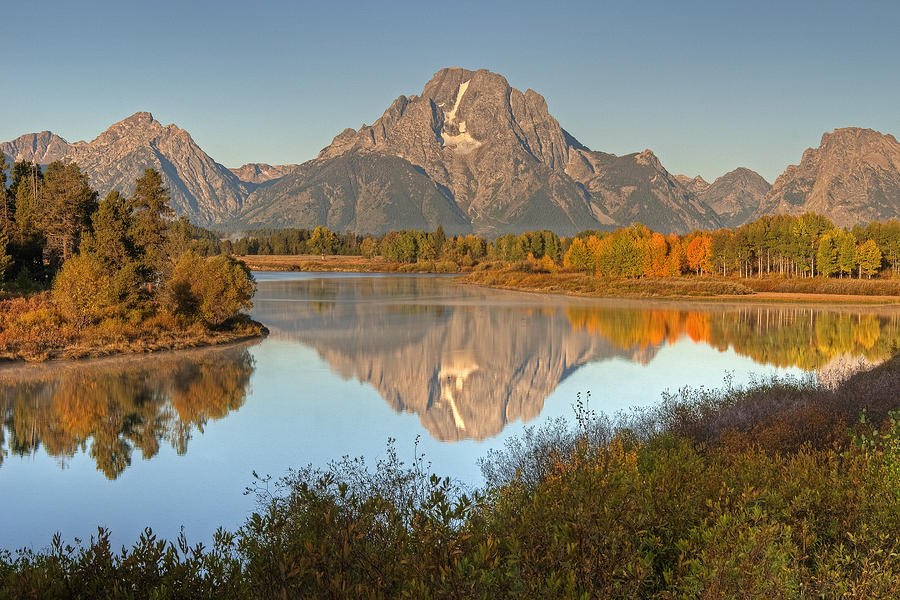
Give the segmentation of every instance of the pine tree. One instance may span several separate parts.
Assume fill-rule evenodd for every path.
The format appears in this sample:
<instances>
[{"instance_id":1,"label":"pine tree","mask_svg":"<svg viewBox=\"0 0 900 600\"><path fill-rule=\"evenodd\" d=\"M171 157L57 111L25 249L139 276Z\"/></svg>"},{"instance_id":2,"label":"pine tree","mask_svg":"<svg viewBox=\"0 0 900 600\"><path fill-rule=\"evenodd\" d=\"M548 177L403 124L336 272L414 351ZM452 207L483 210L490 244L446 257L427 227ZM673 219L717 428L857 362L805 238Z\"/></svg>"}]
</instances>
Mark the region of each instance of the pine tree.
<instances>
[{"instance_id":1,"label":"pine tree","mask_svg":"<svg viewBox=\"0 0 900 600\"><path fill-rule=\"evenodd\" d=\"M92 218L92 231L86 235L82 243L82 252L94 255L110 267L117 269L137 259L133 243L129 233L133 226L132 215L128 205L128 200L117 191L112 191L100 202L97 209Z\"/></svg>"},{"instance_id":2,"label":"pine tree","mask_svg":"<svg viewBox=\"0 0 900 600\"><path fill-rule=\"evenodd\" d=\"M97 193L90 187L87 177L75 163L65 164L60 161L56 161L47 167L41 189L39 211L41 227L46 239L45 253L51 260L51 264L64 262L76 253L82 235L89 229L91 216L97 207Z\"/></svg>"},{"instance_id":3,"label":"pine tree","mask_svg":"<svg viewBox=\"0 0 900 600\"><path fill-rule=\"evenodd\" d=\"M8 236L11 233L13 225L13 208L11 204L11 196L7 189L6 184L7 179L6 172L9 168L9 166L4 155L0 151L0 233L4 233Z\"/></svg>"},{"instance_id":4,"label":"pine tree","mask_svg":"<svg viewBox=\"0 0 900 600\"><path fill-rule=\"evenodd\" d=\"M0 281L1 283L6 272L13 264L13 260L8 251L8 243L9 239L5 231L0 230Z\"/></svg>"},{"instance_id":5,"label":"pine tree","mask_svg":"<svg viewBox=\"0 0 900 600\"><path fill-rule=\"evenodd\" d=\"M145 281L151 289L163 277L163 273L170 267L166 250L166 235L168 223L174 216L174 212L168 204L170 197L168 190L164 185L160 174L152 169L146 169L143 176L137 180L135 190L129 201L129 207L132 212L132 224L130 236L137 251L139 264Z\"/></svg>"}]
</instances>

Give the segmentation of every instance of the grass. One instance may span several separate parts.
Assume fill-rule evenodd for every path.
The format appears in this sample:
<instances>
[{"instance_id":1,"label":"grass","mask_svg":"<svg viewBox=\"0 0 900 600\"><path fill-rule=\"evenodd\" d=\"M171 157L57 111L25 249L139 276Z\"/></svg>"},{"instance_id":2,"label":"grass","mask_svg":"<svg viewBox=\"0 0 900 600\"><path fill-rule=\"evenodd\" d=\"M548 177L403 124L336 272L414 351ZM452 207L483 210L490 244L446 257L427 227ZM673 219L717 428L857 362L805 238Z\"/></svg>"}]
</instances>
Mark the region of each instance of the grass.
<instances>
[{"instance_id":1,"label":"grass","mask_svg":"<svg viewBox=\"0 0 900 600\"><path fill-rule=\"evenodd\" d=\"M875 296L900 296L900 280L894 279L855 279L847 278L841 279L817 277L811 278L792 278L766 277L764 278L749 278L740 280L756 292L766 292L796 294L862 295Z\"/></svg>"},{"instance_id":2,"label":"grass","mask_svg":"<svg viewBox=\"0 0 900 600\"><path fill-rule=\"evenodd\" d=\"M380 257L296 255L249 255L236 258L254 270L267 271L411 273L465 273L459 280L465 283L505 289L584 296L636 298L706 298L763 294L769 299L792 300L814 299L818 296L831 296L834 300L868 296L879 301L889 301L896 296L900 301L900 280L884 279L787 278L778 276L743 278L715 276L698 276L627 278L600 277L561 269L550 270L543 268L541 261L527 260L513 264L485 259L473 266L463 266L451 261L423 261L415 263L390 262Z\"/></svg>"},{"instance_id":3,"label":"grass","mask_svg":"<svg viewBox=\"0 0 900 600\"><path fill-rule=\"evenodd\" d=\"M247 256L234 256L253 270L262 271L336 272L374 272L397 273L459 273L469 269L449 260L423 261L412 263L391 262L379 257L368 258L357 256L280 255L245 255Z\"/></svg>"},{"instance_id":4,"label":"grass","mask_svg":"<svg viewBox=\"0 0 900 600\"><path fill-rule=\"evenodd\" d=\"M189 322L161 311L152 312L134 311L126 315L110 315L91 325L80 327L67 322L52 303L48 292L0 300L0 361L22 360L35 362L53 359L77 359L122 354L155 352L229 343L261 336L267 333L265 327L243 315L228 321L220 327L214 328L198 322Z\"/></svg>"},{"instance_id":5,"label":"grass","mask_svg":"<svg viewBox=\"0 0 900 600\"><path fill-rule=\"evenodd\" d=\"M741 278L714 276L698 276L626 278L602 277L563 270L551 271L536 269L533 264L524 263L509 265L492 264L480 265L472 272L459 279L466 283L506 289L582 296L640 298L707 298L760 295L760 299L785 300L827 300L860 301L868 297L869 301L887 302L900 301L900 280L879 279L785 278L777 277L755 278Z\"/></svg>"},{"instance_id":6,"label":"grass","mask_svg":"<svg viewBox=\"0 0 900 600\"><path fill-rule=\"evenodd\" d=\"M465 283L507 289L584 296L638 298L680 298L713 297L725 295L748 295L754 292L743 281L723 279L688 277L604 278L577 272L531 272L514 268L491 268L477 271L464 275L460 280Z\"/></svg>"}]
</instances>

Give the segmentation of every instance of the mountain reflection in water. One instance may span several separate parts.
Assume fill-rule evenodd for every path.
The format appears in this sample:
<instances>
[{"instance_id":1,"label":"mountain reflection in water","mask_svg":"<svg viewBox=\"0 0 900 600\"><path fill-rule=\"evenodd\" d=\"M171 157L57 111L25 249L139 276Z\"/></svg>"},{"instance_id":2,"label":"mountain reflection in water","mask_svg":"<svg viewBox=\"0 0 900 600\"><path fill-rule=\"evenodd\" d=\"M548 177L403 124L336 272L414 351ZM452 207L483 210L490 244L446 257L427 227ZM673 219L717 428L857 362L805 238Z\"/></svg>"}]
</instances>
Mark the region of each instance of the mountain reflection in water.
<instances>
[{"instance_id":1,"label":"mountain reflection in water","mask_svg":"<svg viewBox=\"0 0 900 600\"><path fill-rule=\"evenodd\" d=\"M395 411L416 412L427 431L437 440L485 439L497 435L509 421L530 421L541 413L544 401L567 376L586 363L617 358L648 365L662 346L687 338L723 351L729 349L762 364L816 371L846 361L874 364L892 355L900 337L900 310L896 307L832 307L597 300L542 296L467 287L439 277L329 277L296 280L267 281L260 285L254 314L269 326L275 339L294 340L315 349L337 375L371 384ZM703 365L684 365L689 370Z\"/></svg>"},{"instance_id":2,"label":"mountain reflection in water","mask_svg":"<svg viewBox=\"0 0 900 600\"><path fill-rule=\"evenodd\" d=\"M468 287L440 277L327 277L261 281L253 314L270 328L274 340L297 342L314 349L335 374L371 385L396 412L415 413L432 437L439 441L484 440L498 435L509 422L535 420L558 385L582 365L616 358L648 366L663 346L692 341L748 357L761 364L815 371L822 382L834 382L854 368L876 364L894 354L900 336L900 310L896 307L833 307L594 300L543 296ZM255 366L250 343L232 347L96 361L0 367L0 468L8 455L28 456L41 449L64 464L78 453L87 453L106 478L115 479L130 466L136 450L143 459L155 457L165 443L184 455L194 432L202 433L206 423L226 417L243 406ZM684 369L702 369L702 365L686 364Z\"/></svg>"},{"instance_id":3,"label":"mountain reflection in water","mask_svg":"<svg viewBox=\"0 0 900 600\"><path fill-rule=\"evenodd\" d=\"M0 467L6 454L24 455L34 453L40 446L48 455L64 460L80 452L88 452L99 470L110 479L116 479L131 463L134 450L138 449L145 460L158 454L162 442L168 443L180 454L186 453L194 430L201 432L208 421L223 418L243 405L254 366L247 344L237 346L146 356L82 362L0 367Z\"/></svg>"}]
</instances>

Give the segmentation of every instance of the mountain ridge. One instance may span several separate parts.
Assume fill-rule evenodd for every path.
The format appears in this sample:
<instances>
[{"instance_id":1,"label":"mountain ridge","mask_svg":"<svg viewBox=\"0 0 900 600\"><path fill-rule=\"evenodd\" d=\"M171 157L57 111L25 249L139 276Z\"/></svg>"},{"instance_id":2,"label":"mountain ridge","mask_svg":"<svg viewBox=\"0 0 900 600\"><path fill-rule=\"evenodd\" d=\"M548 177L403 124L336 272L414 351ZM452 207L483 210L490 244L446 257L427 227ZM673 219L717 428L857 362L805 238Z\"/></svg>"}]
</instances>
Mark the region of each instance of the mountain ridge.
<instances>
[{"instance_id":1,"label":"mountain ridge","mask_svg":"<svg viewBox=\"0 0 900 600\"><path fill-rule=\"evenodd\" d=\"M817 211L841 225L900 217L900 145L892 135L858 127L839 128L823 134L819 146L805 150L798 165L789 165L772 185L755 172L742 166L707 183L703 178L670 173L650 149L618 156L589 148L561 126L538 91L514 89L503 76L485 69L471 70L454 67L438 70L417 95L399 95L373 124L342 130L316 157L299 165L250 163L229 170L200 149L188 132L174 124L163 125L143 110L113 124L91 140L72 143L49 131L27 134L0 145L0 149L11 161L22 159L45 165L55 160L76 161L100 193L116 189L128 194L145 167L159 170L170 189L175 210L200 225L232 229L327 226L335 230L378 234L394 229L435 229L439 224L452 234L475 233L489 238L533 229L552 229L565 236L587 229L614 229L637 221L664 233L737 226L767 214Z\"/></svg>"}]
</instances>

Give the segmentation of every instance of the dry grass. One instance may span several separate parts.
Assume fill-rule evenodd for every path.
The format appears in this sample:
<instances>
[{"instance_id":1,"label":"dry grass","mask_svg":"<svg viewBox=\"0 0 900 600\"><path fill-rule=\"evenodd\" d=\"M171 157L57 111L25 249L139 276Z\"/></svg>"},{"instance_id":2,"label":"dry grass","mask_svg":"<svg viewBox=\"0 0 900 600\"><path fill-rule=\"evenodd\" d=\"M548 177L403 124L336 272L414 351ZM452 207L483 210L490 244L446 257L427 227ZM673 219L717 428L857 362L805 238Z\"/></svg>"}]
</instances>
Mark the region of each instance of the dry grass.
<instances>
[{"instance_id":1,"label":"dry grass","mask_svg":"<svg viewBox=\"0 0 900 600\"><path fill-rule=\"evenodd\" d=\"M858 296L900 296L900 280L890 279L854 279L848 278L840 279L816 277L812 278L791 278L770 277L766 278L748 278L740 281L757 292L792 294L820 294Z\"/></svg>"},{"instance_id":2,"label":"dry grass","mask_svg":"<svg viewBox=\"0 0 900 600\"><path fill-rule=\"evenodd\" d=\"M282 255L248 255L234 257L245 264L252 270L261 271L333 272L442 273L459 273L470 269L463 267L452 261L423 261L415 263L403 263L387 261L381 257L368 258L356 256Z\"/></svg>"},{"instance_id":3,"label":"dry grass","mask_svg":"<svg viewBox=\"0 0 900 600\"><path fill-rule=\"evenodd\" d=\"M53 305L47 292L28 297L0 300L0 361L24 360L29 361L42 361L52 359L71 359L180 349L228 343L266 335L266 328L245 316L233 320L220 328L213 328L197 323L188 323L165 313L149 314L135 314L128 317L110 316L88 327L78 327L66 322Z\"/></svg>"},{"instance_id":4,"label":"dry grass","mask_svg":"<svg viewBox=\"0 0 900 600\"><path fill-rule=\"evenodd\" d=\"M515 269L487 269L473 272L459 279L466 283L498 288L583 296L641 298L666 298L711 297L727 295L752 295L752 290L736 280L688 277L630 279L626 278L604 278L578 273L560 271L555 273L528 272Z\"/></svg>"}]
</instances>

